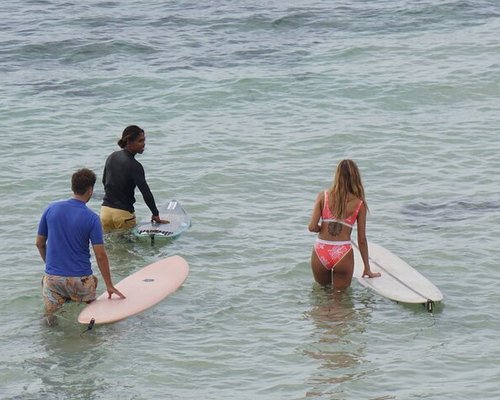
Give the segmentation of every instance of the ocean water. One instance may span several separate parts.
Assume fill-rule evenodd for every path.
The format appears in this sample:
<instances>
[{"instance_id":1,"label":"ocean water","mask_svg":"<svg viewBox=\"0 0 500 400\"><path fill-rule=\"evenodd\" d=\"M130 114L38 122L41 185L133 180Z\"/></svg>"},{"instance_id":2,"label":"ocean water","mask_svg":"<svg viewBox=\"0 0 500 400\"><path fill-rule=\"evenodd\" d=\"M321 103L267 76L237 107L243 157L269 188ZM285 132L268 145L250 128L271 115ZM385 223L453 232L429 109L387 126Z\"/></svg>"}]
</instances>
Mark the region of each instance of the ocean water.
<instances>
[{"instance_id":1,"label":"ocean water","mask_svg":"<svg viewBox=\"0 0 500 400\"><path fill-rule=\"evenodd\" d=\"M1 240L0 309L0 399L449 399L498 399L500 374L498 256L500 225L499 130L500 66L500 4L496 0L264 1L108 1L4 0L0 9L0 180ZM136 123L146 130L147 148L139 158L158 203L177 198L191 216L194 224L183 236L165 247L108 239L107 246L115 282L158 258L179 254L189 262L192 271L182 288L153 309L127 320L82 334L85 327L75 321L81 306L67 305L56 328L43 326L40 282L44 267L33 244L40 215L50 201L70 197L70 173L83 166L94 169L100 178L106 156L115 149L123 127ZM393 303L356 284L342 294L314 284L308 261L315 237L306 230L316 193L330 185L336 164L343 158L354 158L361 169L370 210L367 229L368 239L385 246L419 270L440 288L446 298L431 315L423 307ZM140 219L149 216L140 193L135 208ZM98 213L100 202L94 198L88 205Z\"/></svg>"}]
</instances>

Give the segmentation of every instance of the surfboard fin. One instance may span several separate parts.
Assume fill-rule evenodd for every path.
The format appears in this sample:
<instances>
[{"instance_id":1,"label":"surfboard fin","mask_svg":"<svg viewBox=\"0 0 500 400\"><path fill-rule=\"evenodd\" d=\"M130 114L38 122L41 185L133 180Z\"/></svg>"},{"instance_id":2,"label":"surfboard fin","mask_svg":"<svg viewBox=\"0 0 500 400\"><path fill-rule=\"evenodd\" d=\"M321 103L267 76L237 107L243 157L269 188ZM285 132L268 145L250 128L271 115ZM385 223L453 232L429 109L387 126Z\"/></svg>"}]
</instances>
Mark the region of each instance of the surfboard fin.
<instances>
[{"instance_id":1,"label":"surfboard fin","mask_svg":"<svg viewBox=\"0 0 500 400\"><path fill-rule=\"evenodd\" d=\"M95 320L96 319L92 318L89 323L87 327L80 335L80 336L89 331L92 330L95 324Z\"/></svg>"}]
</instances>

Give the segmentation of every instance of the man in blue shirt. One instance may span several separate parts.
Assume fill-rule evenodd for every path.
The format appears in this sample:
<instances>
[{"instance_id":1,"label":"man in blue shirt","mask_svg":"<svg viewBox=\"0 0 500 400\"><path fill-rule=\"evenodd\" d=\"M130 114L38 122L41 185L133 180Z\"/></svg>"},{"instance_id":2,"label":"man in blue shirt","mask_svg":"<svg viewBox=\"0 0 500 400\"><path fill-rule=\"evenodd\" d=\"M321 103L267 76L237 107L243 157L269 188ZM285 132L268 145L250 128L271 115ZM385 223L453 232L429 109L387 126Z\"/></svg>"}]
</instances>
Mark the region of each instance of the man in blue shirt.
<instances>
[{"instance_id":1,"label":"man in blue shirt","mask_svg":"<svg viewBox=\"0 0 500 400\"><path fill-rule=\"evenodd\" d=\"M82 169L75 172L72 176L72 184L73 198L66 200L58 201L50 204L43 213L39 223L36 245L45 265L45 273L42 283L42 290L46 314L49 324L56 321L53 315L66 301L84 302L88 303L96 299L97 278L93 274L91 266L89 243L91 243L95 254L96 260L110 298L113 293L122 298L126 298L112 284L108 258L104 246L102 227L98 216L85 205L91 198L96 180L94 172L87 169Z\"/></svg>"}]
</instances>

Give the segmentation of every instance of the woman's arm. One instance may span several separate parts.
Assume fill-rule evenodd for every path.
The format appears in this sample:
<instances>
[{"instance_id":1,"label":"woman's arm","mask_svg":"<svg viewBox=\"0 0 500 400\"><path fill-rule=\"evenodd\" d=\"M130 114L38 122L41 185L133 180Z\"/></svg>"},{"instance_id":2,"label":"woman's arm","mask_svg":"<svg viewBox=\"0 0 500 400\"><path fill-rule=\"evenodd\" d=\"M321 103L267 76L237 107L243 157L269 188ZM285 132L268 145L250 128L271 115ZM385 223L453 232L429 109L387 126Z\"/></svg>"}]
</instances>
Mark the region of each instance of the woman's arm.
<instances>
[{"instance_id":1,"label":"woman's arm","mask_svg":"<svg viewBox=\"0 0 500 400\"><path fill-rule=\"evenodd\" d=\"M313 207L312 213L310 221L308 228L310 232L320 232L321 227L319 223L320 222L322 205L323 194L321 191L318 195Z\"/></svg>"},{"instance_id":2,"label":"woman's arm","mask_svg":"<svg viewBox=\"0 0 500 400\"><path fill-rule=\"evenodd\" d=\"M358 244L359 249L364 265L363 277L367 276L370 278L379 277L381 273L375 273L371 271L369 261L368 247L368 243L366 237L366 217L367 213L365 205L363 203L358 214L357 220Z\"/></svg>"}]
</instances>

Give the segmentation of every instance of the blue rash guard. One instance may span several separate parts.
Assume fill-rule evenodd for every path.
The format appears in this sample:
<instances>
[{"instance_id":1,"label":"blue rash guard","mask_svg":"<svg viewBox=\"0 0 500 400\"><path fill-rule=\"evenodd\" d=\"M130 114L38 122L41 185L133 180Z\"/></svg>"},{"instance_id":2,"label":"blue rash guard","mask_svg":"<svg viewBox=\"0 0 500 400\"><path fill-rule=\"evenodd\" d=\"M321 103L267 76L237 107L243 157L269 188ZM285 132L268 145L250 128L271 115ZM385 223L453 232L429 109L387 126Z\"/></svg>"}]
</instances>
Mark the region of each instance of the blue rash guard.
<instances>
[{"instance_id":1,"label":"blue rash guard","mask_svg":"<svg viewBox=\"0 0 500 400\"><path fill-rule=\"evenodd\" d=\"M98 215L88 208L84 202L76 199L57 201L49 205L42 215L39 223L38 234L47 238L46 261L45 273L53 275L79 277L92 274L89 245L104 244L102 228Z\"/></svg>"},{"instance_id":2,"label":"blue rash guard","mask_svg":"<svg viewBox=\"0 0 500 400\"><path fill-rule=\"evenodd\" d=\"M138 162L133 154L125 149L113 152L107 159L104 168L102 181L104 186L105 192L102 205L107 207L125 210L134 213L134 207L135 199L134 195L135 187L138 187L141 192L146 203L154 216L158 216L159 214L153 195L145 179L145 173L142 164Z\"/></svg>"}]
</instances>

